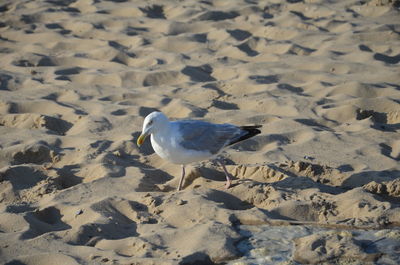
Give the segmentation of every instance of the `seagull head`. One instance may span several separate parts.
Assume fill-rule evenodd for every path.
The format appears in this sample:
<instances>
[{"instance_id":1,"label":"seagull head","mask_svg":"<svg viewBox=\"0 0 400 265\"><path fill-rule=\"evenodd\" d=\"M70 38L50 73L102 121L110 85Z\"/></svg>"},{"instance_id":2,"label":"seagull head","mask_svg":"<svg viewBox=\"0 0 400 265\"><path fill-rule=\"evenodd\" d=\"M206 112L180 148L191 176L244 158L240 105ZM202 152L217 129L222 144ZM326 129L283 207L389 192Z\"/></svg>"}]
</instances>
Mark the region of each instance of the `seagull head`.
<instances>
[{"instance_id":1,"label":"seagull head","mask_svg":"<svg viewBox=\"0 0 400 265\"><path fill-rule=\"evenodd\" d=\"M143 143L148 135L150 135L158 131L167 125L168 125L169 121L167 117L161 112L152 112L144 119L143 126L141 134L137 140L137 145L140 147Z\"/></svg>"}]
</instances>

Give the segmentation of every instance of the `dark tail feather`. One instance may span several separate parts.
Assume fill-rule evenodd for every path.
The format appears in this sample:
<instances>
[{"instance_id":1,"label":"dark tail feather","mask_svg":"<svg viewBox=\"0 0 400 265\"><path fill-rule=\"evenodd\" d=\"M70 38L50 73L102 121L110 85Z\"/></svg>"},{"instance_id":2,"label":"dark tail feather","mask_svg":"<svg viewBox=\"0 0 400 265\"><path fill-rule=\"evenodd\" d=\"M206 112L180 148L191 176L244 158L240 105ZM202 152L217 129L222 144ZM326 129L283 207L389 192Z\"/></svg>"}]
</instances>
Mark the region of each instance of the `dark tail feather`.
<instances>
[{"instance_id":1,"label":"dark tail feather","mask_svg":"<svg viewBox=\"0 0 400 265\"><path fill-rule=\"evenodd\" d=\"M262 125L255 125L253 126L244 126L238 127L242 130L246 131L247 133L239 138L228 143L228 145L232 145L234 144L250 138L256 135L261 133L261 131L257 129L262 127Z\"/></svg>"}]
</instances>

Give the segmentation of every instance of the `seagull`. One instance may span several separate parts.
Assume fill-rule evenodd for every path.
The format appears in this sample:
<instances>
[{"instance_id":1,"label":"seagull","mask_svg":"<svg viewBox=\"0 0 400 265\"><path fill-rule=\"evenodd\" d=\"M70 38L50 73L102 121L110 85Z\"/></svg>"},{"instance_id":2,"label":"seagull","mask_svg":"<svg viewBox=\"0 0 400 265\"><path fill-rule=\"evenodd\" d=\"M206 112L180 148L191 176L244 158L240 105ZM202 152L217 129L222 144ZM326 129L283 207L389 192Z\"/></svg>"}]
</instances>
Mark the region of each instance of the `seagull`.
<instances>
[{"instance_id":1,"label":"seagull","mask_svg":"<svg viewBox=\"0 0 400 265\"><path fill-rule=\"evenodd\" d=\"M187 120L169 121L168 117L161 112L154 111L145 117L143 124L142 131L136 142L139 147L144 143L147 136L151 135L151 143L155 153L163 159L175 164L180 164L182 167L182 174L177 189L180 192L185 175L185 165L215 158L226 147L242 141L261 133L259 129L262 125L246 126L238 126L230 124L216 124L198 120ZM227 190L231 185L231 181L223 160L217 160L222 167L226 177L226 186Z\"/></svg>"}]
</instances>

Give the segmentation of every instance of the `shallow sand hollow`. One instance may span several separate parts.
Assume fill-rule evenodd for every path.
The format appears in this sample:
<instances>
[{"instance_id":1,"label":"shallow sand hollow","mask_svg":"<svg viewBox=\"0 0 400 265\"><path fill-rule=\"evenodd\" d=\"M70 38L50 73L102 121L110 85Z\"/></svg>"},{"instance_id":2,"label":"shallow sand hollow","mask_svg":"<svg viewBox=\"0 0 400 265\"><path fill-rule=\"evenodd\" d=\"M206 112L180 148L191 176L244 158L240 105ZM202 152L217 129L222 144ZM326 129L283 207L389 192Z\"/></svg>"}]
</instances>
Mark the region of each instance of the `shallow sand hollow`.
<instances>
[{"instance_id":1,"label":"shallow sand hollow","mask_svg":"<svg viewBox=\"0 0 400 265\"><path fill-rule=\"evenodd\" d=\"M0 264L190 264L198 260L201 264L225 263L244 264L251 263L256 252L259 264L267 264L274 254L252 239L250 230L262 235L261 227L288 227L287 236L298 225L311 225L315 230L303 228L295 239L278 234L293 246L288 262L315 263L345 262L352 264L371 262L396 263L399 249L400 201L400 26L399 1L320 1L316 0L294 1L102 1L82 0L46 1L4 0L0 7ZM206 161L189 169L183 191L175 192L181 166L166 163L155 155L148 140L140 150L135 144L145 116L154 110L160 110L173 119L190 118L241 125L263 124L262 134L229 148L224 154L228 170L235 178L231 189L223 190L225 176L219 168ZM243 253L240 247L248 238L249 254ZM364 228L375 229L371 234L361 234ZM386 241L391 247L382 247Z\"/></svg>"}]
</instances>

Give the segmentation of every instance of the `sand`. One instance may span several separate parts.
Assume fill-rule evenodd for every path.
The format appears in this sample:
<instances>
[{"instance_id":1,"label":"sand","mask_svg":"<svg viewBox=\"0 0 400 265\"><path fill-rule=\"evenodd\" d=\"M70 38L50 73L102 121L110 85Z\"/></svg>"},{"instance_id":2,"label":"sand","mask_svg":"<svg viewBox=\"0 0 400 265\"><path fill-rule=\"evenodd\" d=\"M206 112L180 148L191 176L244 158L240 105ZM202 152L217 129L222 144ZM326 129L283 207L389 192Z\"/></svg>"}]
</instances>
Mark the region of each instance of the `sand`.
<instances>
[{"instance_id":1,"label":"sand","mask_svg":"<svg viewBox=\"0 0 400 265\"><path fill-rule=\"evenodd\" d=\"M244 226L288 228L304 225L329 229L288 239L294 249L287 262L311 263L350 262L389 262L400 249L400 237L397 229L400 224L400 2L395 0L347 1L303 0L272 1L139 1L51 0L45 1L3 0L0 9L0 264L180 264L249 263L239 247L249 236L242 232ZM207 161L190 167L183 191L175 192L181 168L160 159L153 151L148 140L140 149L135 144L145 116L156 109L162 111L172 119L189 118L241 125L263 124L262 134L231 147L223 154L234 179L232 188L224 190L224 175L220 168ZM353 230L373 229L379 238L359 240ZM364 248L375 245L374 240L391 237L393 248ZM263 257L273 255L266 250Z\"/></svg>"}]
</instances>

